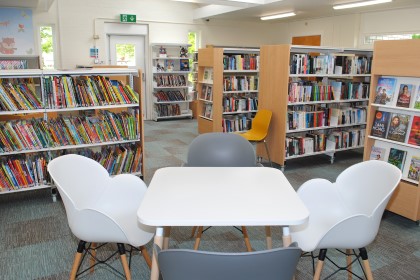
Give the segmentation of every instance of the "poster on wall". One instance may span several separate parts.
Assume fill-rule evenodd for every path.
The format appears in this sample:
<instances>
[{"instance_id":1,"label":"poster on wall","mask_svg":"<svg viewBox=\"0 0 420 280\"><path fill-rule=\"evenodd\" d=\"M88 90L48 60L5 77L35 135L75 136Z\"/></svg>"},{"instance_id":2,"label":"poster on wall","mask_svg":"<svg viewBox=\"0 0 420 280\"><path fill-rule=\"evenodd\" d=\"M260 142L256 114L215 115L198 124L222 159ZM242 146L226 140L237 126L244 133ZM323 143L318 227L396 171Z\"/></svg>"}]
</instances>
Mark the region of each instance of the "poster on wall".
<instances>
[{"instance_id":1,"label":"poster on wall","mask_svg":"<svg viewBox=\"0 0 420 280\"><path fill-rule=\"evenodd\" d=\"M32 10L19 8L0 8L0 55L9 55L13 56L22 55L34 55L34 40L32 20Z\"/></svg>"}]
</instances>

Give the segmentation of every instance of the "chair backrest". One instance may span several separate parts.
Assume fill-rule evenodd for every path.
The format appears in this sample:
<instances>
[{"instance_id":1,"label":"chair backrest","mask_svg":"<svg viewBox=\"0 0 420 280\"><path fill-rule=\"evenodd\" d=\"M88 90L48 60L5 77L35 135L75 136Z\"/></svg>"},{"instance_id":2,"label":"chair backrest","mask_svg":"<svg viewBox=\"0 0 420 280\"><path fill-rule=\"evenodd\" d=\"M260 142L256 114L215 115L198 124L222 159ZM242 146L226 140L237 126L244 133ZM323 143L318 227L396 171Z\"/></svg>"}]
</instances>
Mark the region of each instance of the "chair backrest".
<instances>
[{"instance_id":1,"label":"chair backrest","mask_svg":"<svg viewBox=\"0 0 420 280\"><path fill-rule=\"evenodd\" d=\"M252 121L252 125L251 130L258 134L261 138L262 139L264 139L267 135L269 131L269 128L272 116L272 112L268 110L264 109L260 110L259 109Z\"/></svg>"},{"instance_id":2,"label":"chair backrest","mask_svg":"<svg viewBox=\"0 0 420 280\"><path fill-rule=\"evenodd\" d=\"M93 199L97 198L99 193L105 190L109 180L109 174L104 167L94 160L77 154L67 154L53 159L48 165L48 170L58 189L62 198L66 208L71 205L77 209L85 208L86 205L90 205Z\"/></svg>"},{"instance_id":3,"label":"chair backrest","mask_svg":"<svg viewBox=\"0 0 420 280\"><path fill-rule=\"evenodd\" d=\"M337 189L342 209L347 212L347 217L332 227L320 242L318 246L324 248L359 248L364 247L371 243L375 238L378 232L382 216L386 206L401 179L401 171L395 166L383 161L373 160L355 164L348 168L339 175L334 185Z\"/></svg>"},{"instance_id":4,"label":"chair backrest","mask_svg":"<svg viewBox=\"0 0 420 280\"><path fill-rule=\"evenodd\" d=\"M188 148L187 162L184 166L199 167L253 167L257 165L256 155L252 145L245 139L239 135L231 133L207 133L197 136L191 143Z\"/></svg>"},{"instance_id":5,"label":"chair backrest","mask_svg":"<svg viewBox=\"0 0 420 280\"><path fill-rule=\"evenodd\" d=\"M336 184L337 188L339 188L339 193L343 202L345 202L347 207L353 212L370 216L378 214L380 219L387 204L391 196L401 179L402 175L400 169L393 165L383 161L371 160L359 163L351 166L345 170L337 177Z\"/></svg>"},{"instance_id":6,"label":"chair backrest","mask_svg":"<svg viewBox=\"0 0 420 280\"><path fill-rule=\"evenodd\" d=\"M222 253L177 249L165 250L158 252L158 261L163 280L194 280L198 279L203 280L231 280L235 279L246 280L264 279L265 280L291 280L296 270L296 267L302 251L294 243L291 247L253 252L241 253Z\"/></svg>"}]
</instances>

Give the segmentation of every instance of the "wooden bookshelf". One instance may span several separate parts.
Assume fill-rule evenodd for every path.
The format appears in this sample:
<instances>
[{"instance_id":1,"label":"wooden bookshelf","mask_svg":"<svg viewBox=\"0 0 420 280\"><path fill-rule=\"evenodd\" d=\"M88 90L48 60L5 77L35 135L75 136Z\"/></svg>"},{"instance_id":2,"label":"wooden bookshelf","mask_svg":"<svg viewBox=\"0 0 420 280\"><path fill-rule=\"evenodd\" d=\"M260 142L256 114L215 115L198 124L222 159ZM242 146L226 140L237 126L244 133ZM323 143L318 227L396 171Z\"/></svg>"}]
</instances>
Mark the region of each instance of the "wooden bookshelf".
<instances>
[{"instance_id":1,"label":"wooden bookshelf","mask_svg":"<svg viewBox=\"0 0 420 280\"><path fill-rule=\"evenodd\" d=\"M306 46L297 46L286 44L284 45L266 45L261 47L260 70L260 83L259 108L269 110L273 112L271 121L270 130L267 140L272 161L284 168L286 161L296 158L324 154L330 157L332 163L336 152L363 147L364 139L360 139L360 143L353 142L351 146L342 146L324 149L306 153L286 155L286 140L295 137L306 137L306 133L311 131L314 132L322 130L326 138L334 131L340 132L349 128L353 128L356 130L364 131L365 121L350 122L343 125L339 123L331 125L325 125L309 126L302 129L297 129L293 130L289 129L288 116L288 112L293 111L292 106L302 105L327 107L331 104L341 106L347 104L363 104L367 103L368 99L359 97L355 99L345 99L333 100L325 99L317 101L308 100L304 102L292 101L289 100L289 83L301 81L306 83L315 82L328 84L329 80L338 81L348 81L356 83L368 83L370 79L370 73L365 73L360 74L356 71L352 71L348 73L344 71L336 71L334 66L325 71L321 71L313 73L309 72L309 62L307 71L303 73L296 73L292 71L292 59L294 55L327 56L332 56L335 64L338 60L342 61L347 57L366 57L368 61L372 57L372 52L368 50L351 50L339 48L318 47ZM263 147L258 147L257 151L260 157L268 158ZM368 85L364 85L367 91L369 89Z\"/></svg>"},{"instance_id":2,"label":"wooden bookshelf","mask_svg":"<svg viewBox=\"0 0 420 280\"><path fill-rule=\"evenodd\" d=\"M244 123L245 118L250 122L257 109L250 110L243 108L238 110L233 107L234 99L245 99L249 95L257 99L259 94L259 72L258 68L259 64L259 49L223 48L206 47L198 50L198 82L197 86L198 98L198 133L245 131L246 129L244 125L241 127L233 125L233 122L238 123L237 118ZM238 90L234 90L226 88L226 79L245 79L247 87L252 84L247 79L251 80L255 88L247 88ZM238 61L240 55L244 65L238 65L237 69L225 69L226 58L236 56L236 61ZM203 89L207 86L212 86L212 100L207 100L203 98ZM227 97L232 98L232 104L229 105L232 109L228 111L226 101ZM205 112L210 106L213 110L210 118ZM207 71L211 71L213 79L209 79L205 77ZM249 65L248 59L253 60L252 65L253 69L248 69ZM231 124L227 125L226 119L231 118ZM232 83L235 87L240 85L240 82Z\"/></svg>"},{"instance_id":3,"label":"wooden bookshelf","mask_svg":"<svg viewBox=\"0 0 420 280\"><path fill-rule=\"evenodd\" d=\"M141 90L141 73L137 70L125 68L96 68L92 69L56 70L8 70L0 71L0 78L10 83L23 84L27 81L22 82L21 78L32 78L36 95L40 102L35 108L23 110L13 110L6 108L0 109L0 121L2 126L6 127L21 138L19 145L9 143L4 145L5 141L12 141L7 137L3 137L1 146L3 150L0 155L4 159L3 163L9 160L19 160L21 166L10 171L6 178L0 176L2 180L12 181L15 188L8 190L6 184L2 184L1 194L44 188L50 185L46 171L46 164L52 158L66 150L77 153L81 149L94 149L97 153L101 147L116 147L120 145L135 144L135 149L139 150L138 164L135 173L144 176L144 166L143 159L144 147L143 118L141 108L142 95ZM74 84L78 76L89 77L98 76L111 78L126 82L136 93L125 92L124 100L114 102L109 102L102 104L78 104L83 99L78 99L77 103L68 107L62 103L59 107L52 103L51 90L48 86L48 82L51 77L62 79L66 78ZM94 118L106 110L115 116L121 119L115 120L116 126L110 127L114 132L109 131L108 141L92 140L93 134L80 134L81 127L62 125L63 131L68 129L68 143L60 143L52 142L50 129L52 129L51 120L58 119L80 117L79 113L88 114L88 116ZM29 160L33 161L41 156L46 160L38 171L42 173L42 180L39 174L35 184L23 184L25 180L19 170ZM66 101L76 97L76 89L68 84L69 91L66 95ZM115 134L116 130L121 128L125 122L124 117L131 124L130 129L121 130ZM44 129L35 128L40 122L45 122ZM116 98L123 98L123 93L119 96L115 93ZM6 100L3 93L2 103ZM6 133L5 128L1 133ZM98 91L102 90L98 85ZM90 93L97 95L102 93ZM122 123L120 127L117 122ZM128 167L122 171L130 169ZM127 118L131 118L130 122Z\"/></svg>"},{"instance_id":4,"label":"wooden bookshelf","mask_svg":"<svg viewBox=\"0 0 420 280\"><path fill-rule=\"evenodd\" d=\"M372 73L371 93L376 92L376 88L378 80L381 76L390 76L398 78L405 77L419 79L420 84L420 54L418 51L420 48L420 40L399 40L397 41L376 41L374 44L374 51ZM406 158L403 170L403 178L400 183L387 206L388 210L417 222L420 220L420 187L418 182L413 182L406 177L407 172L410 165L410 158ZM373 146L385 146L389 149L391 147L409 151L411 154L420 156L420 147L409 144L371 136L371 131L376 111L377 110L408 114L412 116L420 116L420 110L411 108L402 108L394 106L380 105L374 103L375 98L374 94L371 94L368 115L364 155L364 160L369 160L371 152ZM412 97L416 98L418 88ZM407 134L411 131L409 125ZM394 94L398 94L398 88Z\"/></svg>"}]
</instances>

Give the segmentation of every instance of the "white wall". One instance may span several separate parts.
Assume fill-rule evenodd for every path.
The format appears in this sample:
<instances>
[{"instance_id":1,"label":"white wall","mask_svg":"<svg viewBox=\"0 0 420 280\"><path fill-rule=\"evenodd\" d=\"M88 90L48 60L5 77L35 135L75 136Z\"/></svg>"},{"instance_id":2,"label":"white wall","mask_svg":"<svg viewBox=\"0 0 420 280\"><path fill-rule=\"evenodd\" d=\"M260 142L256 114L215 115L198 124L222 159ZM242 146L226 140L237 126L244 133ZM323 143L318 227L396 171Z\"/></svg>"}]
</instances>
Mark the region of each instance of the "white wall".
<instances>
[{"instance_id":1,"label":"white wall","mask_svg":"<svg viewBox=\"0 0 420 280\"><path fill-rule=\"evenodd\" d=\"M51 24L55 26L59 44L56 51L59 56L57 67L70 68L78 64L89 65L93 63L93 59L89 57L89 49L95 45L99 48L99 60L106 62L106 38L104 32L104 22L119 22L119 13L137 14L138 23L149 25L149 43L186 43L188 31L197 31L202 35L201 47L209 44L213 45L234 46L258 46L264 44L273 44L290 43L292 36L321 35L321 44L325 46L371 48L372 46L363 44L363 36L374 33L403 32L420 32L420 21L417 15L420 14L420 8L337 16L284 23L282 21L262 23L258 22L244 22L215 20L194 22L191 15L196 4L158 0L145 0L139 1L125 0L73 0L56 0L48 12L40 12L34 11L34 26L38 29L39 24ZM99 35L99 40L92 39L94 34ZM34 38L40 38L37 30Z\"/></svg>"},{"instance_id":2,"label":"white wall","mask_svg":"<svg viewBox=\"0 0 420 280\"><path fill-rule=\"evenodd\" d=\"M277 26L278 34L276 43L291 43L293 37L316 35L321 35L321 45L335 47L356 47L358 35L359 25L359 15L347 15L345 16L338 16L315 19L289 22L290 23L278 23Z\"/></svg>"}]
</instances>

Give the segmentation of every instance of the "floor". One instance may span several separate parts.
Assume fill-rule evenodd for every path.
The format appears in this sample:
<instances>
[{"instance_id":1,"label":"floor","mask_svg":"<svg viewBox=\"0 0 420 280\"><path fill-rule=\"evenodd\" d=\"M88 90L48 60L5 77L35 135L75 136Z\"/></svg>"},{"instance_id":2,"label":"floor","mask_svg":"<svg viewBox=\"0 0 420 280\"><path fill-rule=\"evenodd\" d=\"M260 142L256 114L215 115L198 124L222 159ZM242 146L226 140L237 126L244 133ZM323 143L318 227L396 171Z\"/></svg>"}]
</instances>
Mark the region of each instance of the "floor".
<instances>
[{"instance_id":1,"label":"floor","mask_svg":"<svg viewBox=\"0 0 420 280\"><path fill-rule=\"evenodd\" d=\"M17 194L0 195L0 279L14 280L26 279L47 280L68 278L77 243L68 226L64 208L60 200L54 204L49 189ZM378 235L374 242L367 248L375 279L396 280L394 279L411 280L420 279L420 229L414 222L389 212L385 212ZM168 166L180 166L185 160L188 145L197 134L197 123L193 120L161 121L160 122L146 121L144 125L145 133L145 174L144 179L147 184L157 168ZM323 178L333 181L340 172L349 166L362 160L362 151L337 153L334 164L330 164L329 157L319 156L288 161L284 173L296 190L303 182L312 178ZM204 234L200 250L238 252L246 249L240 233L232 227L212 228ZM194 241L190 236L190 228L173 228L170 248L192 248ZM132 262L133 279L149 279L150 273L143 259L135 255ZM256 250L262 250L265 246L264 228L252 227L248 229L252 246ZM86 274L80 279L121 279L111 269L98 267L93 274ZM302 258L298 265L297 280L311 279L311 262L309 258ZM281 231L276 227L273 231L273 247L281 246ZM114 257L110 262L116 269L121 270L120 261ZM347 279L343 272L329 279ZM331 265L327 264L325 275L331 270ZM332 252L331 256L338 260L338 253Z\"/></svg>"}]
</instances>

